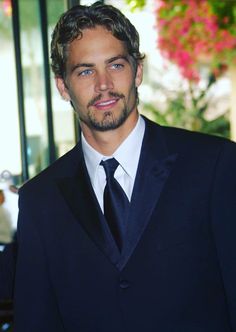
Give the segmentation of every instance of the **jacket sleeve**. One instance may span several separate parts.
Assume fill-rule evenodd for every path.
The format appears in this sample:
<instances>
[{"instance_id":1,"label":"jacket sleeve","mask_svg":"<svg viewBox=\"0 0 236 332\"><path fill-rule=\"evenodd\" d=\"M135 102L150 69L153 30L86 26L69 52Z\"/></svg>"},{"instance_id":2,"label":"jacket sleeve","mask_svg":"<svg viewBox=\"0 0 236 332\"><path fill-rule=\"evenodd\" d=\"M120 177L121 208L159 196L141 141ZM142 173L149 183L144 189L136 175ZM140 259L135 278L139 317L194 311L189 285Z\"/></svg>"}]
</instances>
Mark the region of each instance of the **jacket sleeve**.
<instances>
[{"instance_id":1,"label":"jacket sleeve","mask_svg":"<svg viewBox=\"0 0 236 332\"><path fill-rule=\"evenodd\" d=\"M31 189L26 194L24 189L21 189L19 197L19 212L17 236L18 242L18 251L16 269L15 284L14 307L14 332L50 332L55 331L60 332L64 331L56 301L50 281L47 267L46 256L44 250L43 243L40 237L40 225L36 224L35 217L37 214L36 207L32 198L34 194Z\"/></svg>"},{"instance_id":2,"label":"jacket sleeve","mask_svg":"<svg viewBox=\"0 0 236 332\"><path fill-rule=\"evenodd\" d=\"M226 142L221 152L216 166L215 173L210 212L211 210L211 215L212 227L220 266L229 310L229 314L232 330L236 332L236 144L231 142Z\"/></svg>"}]
</instances>

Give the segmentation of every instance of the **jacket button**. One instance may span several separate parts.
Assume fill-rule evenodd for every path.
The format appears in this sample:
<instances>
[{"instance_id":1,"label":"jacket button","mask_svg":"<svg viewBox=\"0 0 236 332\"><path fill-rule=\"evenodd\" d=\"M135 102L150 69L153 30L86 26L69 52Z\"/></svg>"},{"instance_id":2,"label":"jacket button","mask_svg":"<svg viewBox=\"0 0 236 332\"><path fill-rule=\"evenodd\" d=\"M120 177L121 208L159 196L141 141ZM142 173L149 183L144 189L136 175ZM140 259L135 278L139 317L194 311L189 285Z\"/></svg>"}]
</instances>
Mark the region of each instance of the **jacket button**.
<instances>
[{"instance_id":1,"label":"jacket button","mask_svg":"<svg viewBox=\"0 0 236 332\"><path fill-rule=\"evenodd\" d=\"M126 280L121 280L120 283L120 288L125 289L129 288L130 287L130 283Z\"/></svg>"}]
</instances>

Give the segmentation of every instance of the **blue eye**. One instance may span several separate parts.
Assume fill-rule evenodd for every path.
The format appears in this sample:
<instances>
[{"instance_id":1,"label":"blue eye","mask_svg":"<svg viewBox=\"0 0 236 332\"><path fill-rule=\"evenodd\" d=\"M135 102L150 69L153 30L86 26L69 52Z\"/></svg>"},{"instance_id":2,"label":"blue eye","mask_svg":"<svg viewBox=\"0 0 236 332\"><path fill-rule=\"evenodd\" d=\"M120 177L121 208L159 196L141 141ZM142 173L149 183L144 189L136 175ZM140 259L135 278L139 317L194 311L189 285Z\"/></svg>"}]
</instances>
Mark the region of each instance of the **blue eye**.
<instances>
[{"instance_id":1,"label":"blue eye","mask_svg":"<svg viewBox=\"0 0 236 332\"><path fill-rule=\"evenodd\" d=\"M91 75L93 71L91 69L87 69L79 73L79 76L86 76Z\"/></svg>"},{"instance_id":2,"label":"blue eye","mask_svg":"<svg viewBox=\"0 0 236 332\"><path fill-rule=\"evenodd\" d=\"M121 69L125 66L123 64L115 63L114 65L113 63L111 67L114 69Z\"/></svg>"}]
</instances>

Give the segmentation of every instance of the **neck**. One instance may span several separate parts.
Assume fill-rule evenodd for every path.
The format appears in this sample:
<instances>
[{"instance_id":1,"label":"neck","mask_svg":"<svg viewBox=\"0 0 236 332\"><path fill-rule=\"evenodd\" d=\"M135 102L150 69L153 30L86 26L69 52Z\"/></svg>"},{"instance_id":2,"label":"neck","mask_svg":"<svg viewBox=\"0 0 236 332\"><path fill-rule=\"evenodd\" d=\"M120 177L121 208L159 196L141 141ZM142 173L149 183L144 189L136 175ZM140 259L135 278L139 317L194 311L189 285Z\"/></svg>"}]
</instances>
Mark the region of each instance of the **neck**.
<instances>
[{"instance_id":1,"label":"neck","mask_svg":"<svg viewBox=\"0 0 236 332\"><path fill-rule=\"evenodd\" d=\"M118 128L112 130L104 131L105 132L99 131L91 130L86 124L81 122L81 129L86 140L94 149L100 153L105 156L111 156L117 149L120 145L128 136L134 128L137 122L138 118L138 113L134 112L133 116L129 116L124 123Z\"/></svg>"}]
</instances>

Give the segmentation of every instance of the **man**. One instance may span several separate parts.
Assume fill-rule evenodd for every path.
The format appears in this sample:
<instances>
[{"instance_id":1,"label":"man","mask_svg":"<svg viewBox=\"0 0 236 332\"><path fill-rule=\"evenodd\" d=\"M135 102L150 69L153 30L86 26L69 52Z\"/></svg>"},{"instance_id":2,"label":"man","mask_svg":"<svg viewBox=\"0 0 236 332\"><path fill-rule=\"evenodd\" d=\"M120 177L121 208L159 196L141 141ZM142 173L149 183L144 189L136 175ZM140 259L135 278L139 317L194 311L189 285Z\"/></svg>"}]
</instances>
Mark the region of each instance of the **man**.
<instances>
[{"instance_id":1,"label":"man","mask_svg":"<svg viewBox=\"0 0 236 332\"><path fill-rule=\"evenodd\" d=\"M137 89L142 80L142 56L139 51L138 34L129 21L114 7L96 3L90 6L75 6L61 17L52 35L52 66L59 92L64 99L70 101L79 117L82 134L77 146L21 188L19 206L18 251L15 292L15 332L132 332L221 332L236 331L236 246L235 241L236 217L236 145L230 141L178 129L161 127L138 115L137 102Z\"/></svg>"}]
</instances>

